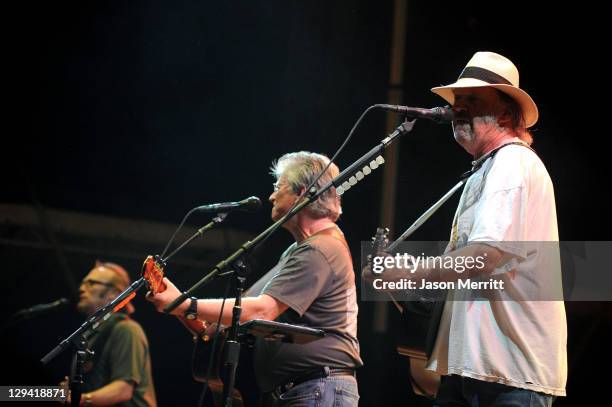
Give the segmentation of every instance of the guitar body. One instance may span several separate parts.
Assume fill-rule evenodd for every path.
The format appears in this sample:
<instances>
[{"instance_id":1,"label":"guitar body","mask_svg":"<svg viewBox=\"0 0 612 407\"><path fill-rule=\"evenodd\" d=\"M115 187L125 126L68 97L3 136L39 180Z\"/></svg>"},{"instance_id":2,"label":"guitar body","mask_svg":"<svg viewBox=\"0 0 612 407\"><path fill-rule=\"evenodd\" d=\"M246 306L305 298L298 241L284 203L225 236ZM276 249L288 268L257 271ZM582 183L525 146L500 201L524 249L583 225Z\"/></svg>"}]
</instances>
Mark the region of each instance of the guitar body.
<instances>
[{"instance_id":1,"label":"guitar body","mask_svg":"<svg viewBox=\"0 0 612 407\"><path fill-rule=\"evenodd\" d=\"M227 372L223 363L227 333L224 329L221 329L213 348L215 325L213 324L207 330L208 334L194 338L195 342L192 361L192 373L194 380L202 383L207 381L212 394L211 398L215 406L222 406L223 381ZM233 405L250 407L259 405L259 391L255 378L252 349L252 343L242 343L235 381L235 388L233 397L235 401Z\"/></svg>"},{"instance_id":2,"label":"guitar body","mask_svg":"<svg viewBox=\"0 0 612 407\"><path fill-rule=\"evenodd\" d=\"M437 331L439 320L435 320L437 313L437 308L443 305L442 303L424 302L413 302L401 302L403 327L405 332L401 342L397 346L397 350L399 354L408 358L410 366L412 388L415 393L430 398L435 397L440 383L440 375L426 369L426 365L432 350L433 345Z\"/></svg>"},{"instance_id":3,"label":"guitar body","mask_svg":"<svg viewBox=\"0 0 612 407\"><path fill-rule=\"evenodd\" d=\"M432 331L432 315L434 311L435 303L431 302L422 302L413 301L409 302L401 302L403 324L406 335L403 342L404 345L427 354L431 353L431 341L436 339L431 337L434 333Z\"/></svg>"},{"instance_id":4,"label":"guitar body","mask_svg":"<svg viewBox=\"0 0 612 407\"><path fill-rule=\"evenodd\" d=\"M209 385L214 382L218 382L222 385L221 381L222 373L222 363L224 347L226 339L226 331L220 330L213 350L214 332L209 335L194 337L194 345L192 361L192 375L194 379L199 382L204 382L208 380ZM209 374L208 375L209 365L212 363ZM214 359L210 360L212 355L214 355Z\"/></svg>"}]
</instances>

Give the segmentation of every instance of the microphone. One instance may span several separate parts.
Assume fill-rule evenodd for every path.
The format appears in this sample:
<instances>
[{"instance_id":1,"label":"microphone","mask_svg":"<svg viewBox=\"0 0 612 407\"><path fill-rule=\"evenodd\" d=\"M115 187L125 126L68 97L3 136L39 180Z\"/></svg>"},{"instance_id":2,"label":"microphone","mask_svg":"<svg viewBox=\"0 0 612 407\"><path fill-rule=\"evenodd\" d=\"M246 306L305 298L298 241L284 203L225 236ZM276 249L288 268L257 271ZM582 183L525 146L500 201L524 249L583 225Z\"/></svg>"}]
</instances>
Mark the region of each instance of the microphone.
<instances>
[{"instance_id":1,"label":"microphone","mask_svg":"<svg viewBox=\"0 0 612 407\"><path fill-rule=\"evenodd\" d=\"M404 114L407 116L415 118L423 118L431 120L437 123L445 123L452 122L454 116L454 112L449 106L441 107L435 107L430 109L413 107L403 106L399 105L377 104L375 106L381 109Z\"/></svg>"},{"instance_id":2,"label":"microphone","mask_svg":"<svg viewBox=\"0 0 612 407\"><path fill-rule=\"evenodd\" d=\"M205 205L197 207L196 210L204 212L226 212L236 210L242 210L252 212L257 211L262 206L261 201L258 197L252 196L241 201L235 202L218 203L214 204Z\"/></svg>"},{"instance_id":3,"label":"microphone","mask_svg":"<svg viewBox=\"0 0 612 407\"><path fill-rule=\"evenodd\" d=\"M50 303L43 304L39 304L34 306L17 311L13 316L14 317L27 318L52 311L58 308L66 306L70 302L65 298L61 298L57 300Z\"/></svg>"}]
</instances>

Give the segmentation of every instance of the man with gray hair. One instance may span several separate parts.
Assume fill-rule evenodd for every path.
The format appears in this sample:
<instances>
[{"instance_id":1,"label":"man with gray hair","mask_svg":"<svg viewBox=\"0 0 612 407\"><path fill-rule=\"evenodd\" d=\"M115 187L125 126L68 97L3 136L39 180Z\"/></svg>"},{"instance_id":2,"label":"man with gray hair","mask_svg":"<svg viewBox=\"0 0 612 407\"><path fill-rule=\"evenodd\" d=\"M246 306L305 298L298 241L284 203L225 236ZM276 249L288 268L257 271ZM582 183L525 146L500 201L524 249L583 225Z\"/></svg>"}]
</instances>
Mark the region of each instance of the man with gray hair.
<instances>
[{"instance_id":1,"label":"man with gray hair","mask_svg":"<svg viewBox=\"0 0 612 407\"><path fill-rule=\"evenodd\" d=\"M324 330L326 334L324 338L303 345L262 341L255 344L254 365L259 386L264 393L264 405L288 406L292 405L357 406L359 397L354 370L362 365L357 338L357 308L354 272L350 252L342 232L335 223L341 213L340 198L332 187L318 199L299 212L282 226L292 234L295 241L283 254L278 263L249 289L242 300L241 322L256 319L275 320ZM269 198L272 205L271 217L275 221L285 215L303 196L311 182L330 164L326 156L309 152L287 153L272 165L271 171L276 180L273 191ZM207 300L191 298L175 309L173 314L195 313L200 320L214 321L220 316L222 299ZM168 290L149 298L160 311L181 293L167 279ZM314 185L318 188L327 183L340 172L333 163ZM228 300L221 319L223 324L231 323L233 301Z\"/></svg>"}]
</instances>

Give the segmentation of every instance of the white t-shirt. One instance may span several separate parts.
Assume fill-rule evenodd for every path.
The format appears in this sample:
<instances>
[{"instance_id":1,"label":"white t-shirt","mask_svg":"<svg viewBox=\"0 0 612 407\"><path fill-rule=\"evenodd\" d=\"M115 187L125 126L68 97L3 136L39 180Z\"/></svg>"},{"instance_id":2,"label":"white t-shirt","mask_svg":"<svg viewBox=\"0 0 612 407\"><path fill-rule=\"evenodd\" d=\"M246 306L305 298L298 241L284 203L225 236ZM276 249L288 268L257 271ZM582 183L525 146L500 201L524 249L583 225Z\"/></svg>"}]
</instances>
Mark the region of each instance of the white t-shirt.
<instances>
[{"instance_id":1,"label":"white t-shirt","mask_svg":"<svg viewBox=\"0 0 612 407\"><path fill-rule=\"evenodd\" d=\"M540 242L558 242L558 233L553 186L545 167L536 154L524 146L512 145L500 149L492 159L488 159L470 178L466 184L456 212L448 250L464 247L473 242L484 242L496 246L508 255L505 263L491 274L506 280L506 288L494 302L491 298L484 298L476 291L450 292L441 319L437 339L427 367L443 375L454 374L564 397L567 374L566 342L567 332L564 303L560 301L537 301L533 299L561 299L560 259L549 243L544 249Z\"/></svg>"}]
</instances>

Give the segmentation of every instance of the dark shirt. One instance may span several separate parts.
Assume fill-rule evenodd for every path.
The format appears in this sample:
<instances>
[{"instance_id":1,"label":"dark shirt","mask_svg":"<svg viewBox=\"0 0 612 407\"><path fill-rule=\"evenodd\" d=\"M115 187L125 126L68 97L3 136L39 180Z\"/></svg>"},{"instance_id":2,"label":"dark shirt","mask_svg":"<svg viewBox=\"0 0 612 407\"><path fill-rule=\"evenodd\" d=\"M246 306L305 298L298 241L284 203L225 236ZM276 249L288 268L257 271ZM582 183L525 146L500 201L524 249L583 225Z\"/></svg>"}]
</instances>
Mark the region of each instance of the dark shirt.
<instances>
[{"instance_id":1,"label":"dark shirt","mask_svg":"<svg viewBox=\"0 0 612 407\"><path fill-rule=\"evenodd\" d=\"M327 234L315 234L299 244L294 244L287 249L277 265L268 272L247 291L247 296L257 296L265 293L290 307L275 320L277 321L325 330L325 338L305 344L294 344L260 340L255 344L254 365L261 391L271 391L277 386L304 374L325 366L332 368L355 368L363 365L359 353L359 344L356 337L358 309L356 299L355 279L350 253L344 241Z\"/></svg>"},{"instance_id":2,"label":"dark shirt","mask_svg":"<svg viewBox=\"0 0 612 407\"><path fill-rule=\"evenodd\" d=\"M123 314L117 313L111 315L109 319L101 324L88 338L89 347L96 353L85 366L84 393L96 390L116 380L123 380L134 385L133 399L116 405L123 407L136 407L157 406L151 371L151 363L147 338L140 325L135 321ZM100 339L105 343L101 345Z\"/></svg>"}]
</instances>

